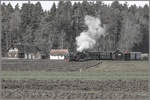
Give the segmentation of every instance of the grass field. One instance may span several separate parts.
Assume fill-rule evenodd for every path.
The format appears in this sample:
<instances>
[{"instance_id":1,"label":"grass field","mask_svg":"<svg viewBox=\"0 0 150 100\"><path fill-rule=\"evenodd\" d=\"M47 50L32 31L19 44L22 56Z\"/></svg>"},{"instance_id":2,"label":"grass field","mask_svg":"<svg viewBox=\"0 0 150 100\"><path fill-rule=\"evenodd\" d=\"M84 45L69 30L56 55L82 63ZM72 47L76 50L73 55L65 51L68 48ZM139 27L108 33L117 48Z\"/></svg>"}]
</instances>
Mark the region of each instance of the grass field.
<instances>
[{"instance_id":1,"label":"grass field","mask_svg":"<svg viewBox=\"0 0 150 100\"><path fill-rule=\"evenodd\" d=\"M40 71L42 72L36 71L31 71L33 72L27 71L22 71L24 72L19 71L19 72L8 71L4 71L1 76L3 77L1 78L8 79L13 79L17 80L28 79L47 80L116 80L120 79L121 80L125 80L138 79L147 80L148 78L148 73L146 72L48 72Z\"/></svg>"},{"instance_id":2,"label":"grass field","mask_svg":"<svg viewBox=\"0 0 150 100\"><path fill-rule=\"evenodd\" d=\"M51 71L51 72L44 70L46 71L2 71L1 76L5 79L14 79L18 80L25 79L29 79L46 80L77 80L75 79L84 80L116 80L120 79L124 80L139 79L145 80L148 79L148 61L103 61L102 64L100 64L96 66L90 68L86 68L81 66L81 69L77 71L69 72L71 71L63 72L59 72ZM68 65L73 63L68 62ZM75 64L81 63L83 62L78 62Z\"/></svg>"},{"instance_id":3,"label":"grass field","mask_svg":"<svg viewBox=\"0 0 150 100\"><path fill-rule=\"evenodd\" d=\"M148 98L149 93L148 92L148 79L149 74L148 65L148 61L106 61L106 60L101 63L97 64L99 61L76 62L53 61L7 61L3 62L2 70L0 74L2 78L2 97L7 98L15 99L16 98L35 98L33 99L39 98L43 99L47 98L56 99L90 99L141 99ZM91 66L95 64L97 66Z\"/></svg>"}]
</instances>

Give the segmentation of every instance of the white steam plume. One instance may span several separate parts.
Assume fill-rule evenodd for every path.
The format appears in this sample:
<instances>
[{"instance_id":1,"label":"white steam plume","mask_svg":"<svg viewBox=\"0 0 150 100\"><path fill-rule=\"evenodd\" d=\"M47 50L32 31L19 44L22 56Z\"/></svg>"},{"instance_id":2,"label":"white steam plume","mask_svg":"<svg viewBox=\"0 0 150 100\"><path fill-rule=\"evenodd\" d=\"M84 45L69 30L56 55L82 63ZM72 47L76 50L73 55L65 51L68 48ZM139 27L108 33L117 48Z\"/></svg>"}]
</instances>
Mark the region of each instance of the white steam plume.
<instances>
[{"instance_id":1,"label":"white steam plume","mask_svg":"<svg viewBox=\"0 0 150 100\"><path fill-rule=\"evenodd\" d=\"M90 16L86 15L84 21L85 19L85 23L88 27L88 30L86 31L81 32L80 35L81 36L76 37L77 51L81 52L86 49L93 48L96 43L96 40L101 36L103 36L101 35L106 36L104 35L105 31L105 30L102 26L101 28L101 23L100 19Z\"/></svg>"}]
</instances>

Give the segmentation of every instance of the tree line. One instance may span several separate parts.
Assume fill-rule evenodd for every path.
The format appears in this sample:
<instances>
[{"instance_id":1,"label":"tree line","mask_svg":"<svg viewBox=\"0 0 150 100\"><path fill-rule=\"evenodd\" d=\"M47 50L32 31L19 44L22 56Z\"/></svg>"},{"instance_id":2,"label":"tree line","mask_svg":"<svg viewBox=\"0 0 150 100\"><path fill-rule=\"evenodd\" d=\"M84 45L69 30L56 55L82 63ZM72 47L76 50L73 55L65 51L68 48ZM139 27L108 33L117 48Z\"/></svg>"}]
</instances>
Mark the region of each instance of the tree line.
<instances>
[{"instance_id":1,"label":"tree line","mask_svg":"<svg viewBox=\"0 0 150 100\"><path fill-rule=\"evenodd\" d=\"M26 45L28 47L34 46L47 53L48 53L51 48L55 49L62 48L66 48L72 51L76 51L76 37L83 31L87 29L87 27L84 23L84 16L88 15L100 18L104 27L105 25L107 36L99 38L94 48L92 49L103 51L112 51L118 48L125 52L125 50L132 51L138 51L148 53L149 49L149 30L148 32L149 23L148 25L149 19L149 8L148 4L143 7L137 7L135 4L129 7L127 3L121 4L117 1L114 1L110 6L105 4L100 1L95 2L88 2L85 0L81 3L76 1L73 5L70 1L66 1L60 0L57 7L54 2L50 10L45 11L43 10L40 1L35 4L30 3L24 3L20 9L18 4L13 8L11 4L7 4L3 3L1 7L2 15L2 55L6 57L7 51L8 53L9 48L14 47L18 44ZM30 52L35 50L28 50L28 48L25 48L24 52Z\"/></svg>"}]
</instances>

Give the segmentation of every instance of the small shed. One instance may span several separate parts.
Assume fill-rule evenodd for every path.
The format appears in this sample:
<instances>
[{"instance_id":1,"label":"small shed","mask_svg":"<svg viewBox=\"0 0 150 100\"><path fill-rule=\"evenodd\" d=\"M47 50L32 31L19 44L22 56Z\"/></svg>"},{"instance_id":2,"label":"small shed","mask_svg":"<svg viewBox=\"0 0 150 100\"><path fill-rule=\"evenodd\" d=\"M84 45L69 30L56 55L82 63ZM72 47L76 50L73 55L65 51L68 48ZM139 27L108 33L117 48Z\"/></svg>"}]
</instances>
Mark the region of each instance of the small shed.
<instances>
[{"instance_id":1,"label":"small shed","mask_svg":"<svg viewBox=\"0 0 150 100\"><path fill-rule=\"evenodd\" d=\"M65 58L68 54L69 56L69 52L68 49L51 49L50 52L50 59L53 60L65 60Z\"/></svg>"}]
</instances>

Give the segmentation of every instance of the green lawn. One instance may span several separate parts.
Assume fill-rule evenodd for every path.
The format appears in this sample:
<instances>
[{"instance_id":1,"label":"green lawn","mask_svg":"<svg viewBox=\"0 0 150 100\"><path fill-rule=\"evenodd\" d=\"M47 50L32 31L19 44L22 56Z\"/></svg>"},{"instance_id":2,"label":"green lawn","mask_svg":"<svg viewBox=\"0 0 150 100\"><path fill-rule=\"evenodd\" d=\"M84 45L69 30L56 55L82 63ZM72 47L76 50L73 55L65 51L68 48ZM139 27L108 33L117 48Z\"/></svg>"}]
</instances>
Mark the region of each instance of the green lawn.
<instances>
[{"instance_id":1,"label":"green lawn","mask_svg":"<svg viewBox=\"0 0 150 100\"><path fill-rule=\"evenodd\" d=\"M17 80L28 79L47 80L77 80L75 79L84 80L116 80L120 79L124 80L137 79L147 80L148 78L148 72L50 72L40 71L42 72L38 71L20 71L16 72L10 71L2 71L1 76L3 77L1 78L8 79L13 79Z\"/></svg>"}]
</instances>

